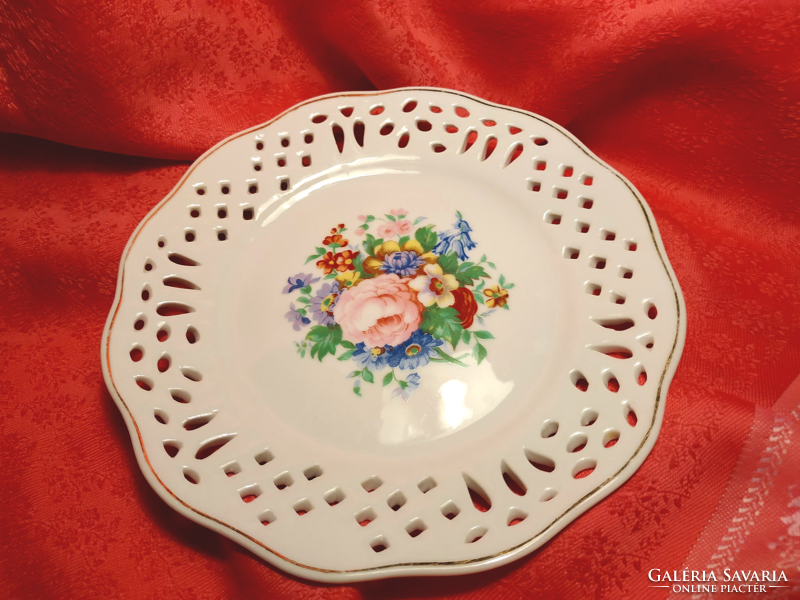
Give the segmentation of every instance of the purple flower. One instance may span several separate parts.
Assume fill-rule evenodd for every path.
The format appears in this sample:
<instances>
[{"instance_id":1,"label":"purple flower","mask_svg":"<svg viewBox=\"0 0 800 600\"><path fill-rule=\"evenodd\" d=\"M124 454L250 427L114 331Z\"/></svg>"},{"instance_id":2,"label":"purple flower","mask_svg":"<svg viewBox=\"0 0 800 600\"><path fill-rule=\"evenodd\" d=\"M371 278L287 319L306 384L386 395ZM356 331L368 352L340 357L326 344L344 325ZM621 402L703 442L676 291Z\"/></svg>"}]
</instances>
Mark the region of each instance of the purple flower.
<instances>
[{"instance_id":1,"label":"purple flower","mask_svg":"<svg viewBox=\"0 0 800 600\"><path fill-rule=\"evenodd\" d=\"M396 274L402 277L408 277L413 275L417 272L418 268L427 263L416 252L410 251L401 251L392 253L386 257L381 265L381 270L386 273L392 274Z\"/></svg>"},{"instance_id":2,"label":"purple flower","mask_svg":"<svg viewBox=\"0 0 800 600\"><path fill-rule=\"evenodd\" d=\"M331 283L323 283L319 290L316 292L316 296L312 297L310 306L314 317L317 322L322 325L334 324L333 313L333 309L338 300L340 291L340 285L338 281Z\"/></svg>"},{"instance_id":3,"label":"purple flower","mask_svg":"<svg viewBox=\"0 0 800 600\"><path fill-rule=\"evenodd\" d=\"M400 396L404 400L408 400L413 392L420 386L420 376L416 373L412 373L405 379L406 387L401 386L392 391L392 398Z\"/></svg>"},{"instance_id":4,"label":"purple flower","mask_svg":"<svg viewBox=\"0 0 800 600\"><path fill-rule=\"evenodd\" d=\"M301 327L310 324L310 319L305 316L299 309L296 309L294 303L290 303L290 311L285 314L286 319L293 324L293 329L296 331L300 331Z\"/></svg>"},{"instance_id":5,"label":"purple flower","mask_svg":"<svg viewBox=\"0 0 800 600\"><path fill-rule=\"evenodd\" d=\"M318 277L312 279L313 274L299 273L287 279L287 284L283 290L283 294L288 294L297 289L300 289L319 281Z\"/></svg>"}]
</instances>

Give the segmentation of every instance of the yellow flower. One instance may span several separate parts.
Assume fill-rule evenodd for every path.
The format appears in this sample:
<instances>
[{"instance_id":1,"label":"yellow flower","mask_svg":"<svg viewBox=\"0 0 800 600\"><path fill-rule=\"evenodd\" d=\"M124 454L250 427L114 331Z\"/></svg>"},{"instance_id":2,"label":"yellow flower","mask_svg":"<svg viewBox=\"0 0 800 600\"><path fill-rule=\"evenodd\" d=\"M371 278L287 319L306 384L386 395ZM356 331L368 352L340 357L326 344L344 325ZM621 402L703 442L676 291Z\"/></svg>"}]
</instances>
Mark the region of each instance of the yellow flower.
<instances>
[{"instance_id":1,"label":"yellow flower","mask_svg":"<svg viewBox=\"0 0 800 600\"><path fill-rule=\"evenodd\" d=\"M375 257L366 257L363 262L363 267L366 272L372 274L378 274L383 271L382 266L384 259L392 254L403 251L415 253L420 258L427 264L435 264L438 258L432 253L425 253L420 243L416 239L412 239L405 242L401 247L397 242L393 241L384 242L374 248ZM419 267L418 273L422 275L425 264Z\"/></svg>"},{"instance_id":2,"label":"yellow flower","mask_svg":"<svg viewBox=\"0 0 800 600\"><path fill-rule=\"evenodd\" d=\"M359 272L355 271L349 271L337 276L335 279L340 285L342 289L353 287L357 285L360 281L361 276Z\"/></svg>"},{"instance_id":3,"label":"yellow flower","mask_svg":"<svg viewBox=\"0 0 800 600\"><path fill-rule=\"evenodd\" d=\"M484 289L483 293L486 297L485 303L487 307L492 308L496 307L501 308L507 304L509 295L508 291L497 285Z\"/></svg>"}]
</instances>

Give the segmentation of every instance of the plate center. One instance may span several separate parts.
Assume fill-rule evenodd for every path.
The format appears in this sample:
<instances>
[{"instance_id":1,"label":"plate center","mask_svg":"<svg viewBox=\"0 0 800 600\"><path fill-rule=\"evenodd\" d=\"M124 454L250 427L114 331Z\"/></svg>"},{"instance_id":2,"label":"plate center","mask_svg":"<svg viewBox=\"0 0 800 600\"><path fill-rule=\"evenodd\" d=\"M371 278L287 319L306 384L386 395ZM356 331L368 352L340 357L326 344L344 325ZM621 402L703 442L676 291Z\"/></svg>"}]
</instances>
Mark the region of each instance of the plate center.
<instances>
[{"instance_id":1,"label":"plate center","mask_svg":"<svg viewBox=\"0 0 800 600\"><path fill-rule=\"evenodd\" d=\"M222 293L229 348L225 355L232 373L229 393L258 408L252 418L278 420L301 435L346 450L372 454L416 452L423 443L456 444L461 430L489 434L513 424L545 390L549 366L562 351L566 297L563 276L552 253L529 224L536 217L494 182L438 168L396 159L367 166L352 166L299 185L295 190L264 205L258 215L259 225L242 250L241 269L226 275L230 283Z\"/></svg>"}]
</instances>

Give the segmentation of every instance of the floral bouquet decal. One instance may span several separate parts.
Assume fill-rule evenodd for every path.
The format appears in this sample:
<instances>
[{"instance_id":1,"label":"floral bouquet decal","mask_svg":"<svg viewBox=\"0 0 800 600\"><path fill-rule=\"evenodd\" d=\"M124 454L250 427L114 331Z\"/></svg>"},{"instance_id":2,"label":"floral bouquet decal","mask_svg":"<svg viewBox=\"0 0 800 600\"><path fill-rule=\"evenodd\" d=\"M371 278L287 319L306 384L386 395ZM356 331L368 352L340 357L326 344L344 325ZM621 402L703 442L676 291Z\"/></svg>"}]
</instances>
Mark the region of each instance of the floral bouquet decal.
<instances>
[{"instance_id":1,"label":"floral bouquet decal","mask_svg":"<svg viewBox=\"0 0 800 600\"><path fill-rule=\"evenodd\" d=\"M296 295L285 316L296 332L308 328L303 341L294 343L302 359L307 353L320 361L329 355L341 361L353 361L356 368L347 377L354 379L353 392L360 396L362 383L375 383L375 374L382 378L382 385L398 384L392 395L407 400L422 381L418 371L433 361L466 367L465 358L471 355L479 365L489 353L482 341L494 339L489 330L473 328L476 321L483 327L486 318L497 309L509 309L509 290L514 287L501 274L494 285L487 269L495 271L497 267L483 255L478 261L469 261L469 255L478 245L471 237L471 227L458 211L453 229L440 232L423 217L410 221L406 210L396 209L381 217L362 215L354 235L365 238L362 245L352 245L345 237L347 229L342 222L333 228L305 263L315 262L316 273L300 273L288 278L283 294ZM367 231L376 228L377 238Z\"/></svg>"}]
</instances>

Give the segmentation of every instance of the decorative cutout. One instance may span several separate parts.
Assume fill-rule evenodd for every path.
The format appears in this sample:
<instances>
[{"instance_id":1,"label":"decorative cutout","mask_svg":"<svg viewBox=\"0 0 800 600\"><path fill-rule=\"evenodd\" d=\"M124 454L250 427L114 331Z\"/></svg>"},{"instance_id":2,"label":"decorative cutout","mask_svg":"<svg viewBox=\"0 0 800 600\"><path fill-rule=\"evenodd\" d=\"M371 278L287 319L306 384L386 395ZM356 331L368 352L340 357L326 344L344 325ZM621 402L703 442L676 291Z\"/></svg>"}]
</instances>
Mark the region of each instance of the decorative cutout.
<instances>
[{"instance_id":1,"label":"decorative cutout","mask_svg":"<svg viewBox=\"0 0 800 600\"><path fill-rule=\"evenodd\" d=\"M485 536L488 531L486 527L479 526L473 528L469 531L465 540L466 543L476 543Z\"/></svg>"},{"instance_id":2,"label":"decorative cutout","mask_svg":"<svg viewBox=\"0 0 800 600\"><path fill-rule=\"evenodd\" d=\"M541 437L547 439L545 438L550 438L556 435L559 429L559 425L558 422L552 420L548 420L544 422L541 432Z\"/></svg>"},{"instance_id":3,"label":"decorative cutout","mask_svg":"<svg viewBox=\"0 0 800 600\"><path fill-rule=\"evenodd\" d=\"M362 482L361 485L366 492L370 493L378 489L383 483L381 479L377 476L373 476Z\"/></svg>"},{"instance_id":4,"label":"decorative cutout","mask_svg":"<svg viewBox=\"0 0 800 600\"><path fill-rule=\"evenodd\" d=\"M261 466L266 465L274 459L274 454L268 449L266 449L256 454L254 458L257 464Z\"/></svg>"},{"instance_id":5,"label":"decorative cutout","mask_svg":"<svg viewBox=\"0 0 800 600\"><path fill-rule=\"evenodd\" d=\"M343 491L338 486L326 492L323 497L327 504L332 507L337 505L341 503L346 497Z\"/></svg>"},{"instance_id":6,"label":"decorative cutout","mask_svg":"<svg viewBox=\"0 0 800 600\"><path fill-rule=\"evenodd\" d=\"M365 527L375 520L377 518L377 514L372 507L366 507L355 514L355 518L357 522L361 527Z\"/></svg>"},{"instance_id":7,"label":"decorative cutout","mask_svg":"<svg viewBox=\"0 0 800 600\"><path fill-rule=\"evenodd\" d=\"M555 462L550 458L526 448L524 452L531 465L540 471L547 473L550 473L554 471L556 466Z\"/></svg>"},{"instance_id":8,"label":"decorative cutout","mask_svg":"<svg viewBox=\"0 0 800 600\"><path fill-rule=\"evenodd\" d=\"M430 476L421 480L418 484L419 489L423 494L435 488L437 485L436 481Z\"/></svg>"},{"instance_id":9,"label":"decorative cutout","mask_svg":"<svg viewBox=\"0 0 800 600\"><path fill-rule=\"evenodd\" d=\"M423 521L419 518L415 518L404 528L410 537L415 538L417 537L427 529L427 527Z\"/></svg>"},{"instance_id":10,"label":"decorative cutout","mask_svg":"<svg viewBox=\"0 0 800 600\"><path fill-rule=\"evenodd\" d=\"M453 520L460 514L460 510L457 506L453 501L449 501L439 508L441 512L448 520Z\"/></svg>"},{"instance_id":11,"label":"decorative cutout","mask_svg":"<svg viewBox=\"0 0 800 600\"><path fill-rule=\"evenodd\" d=\"M509 466L505 461L501 461L501 470L504 481L509 489L515 494L519 496L525 496L527 492L527 489L525 485L517 475Z\"/></svg>"},{"instance_id":12,"label":"decorative cutout","mask_svg":"<svg viewBox=\"0 0 800 600\"><path fill-rule=\"evenodd\" d=\"M195 457L198 460L203 460L207 458L218 451L232 440L236 436L235 432L231 434L224 434L210 439L203 442L196 452Z\"/></svg>"},{"instance_id":13,"label":"decorative cutout","mask_svg":"<svg viewBox=\"0 0 800 600\"><path fill-rule=\"evenodd\" d=\"M399 490L397 490L388 497L387 502L388 506L395 512L404 506L407 500L403 493Z\"/></svg>"}]
</instances>

